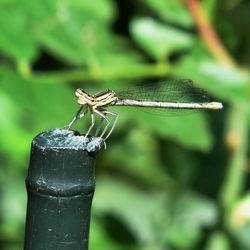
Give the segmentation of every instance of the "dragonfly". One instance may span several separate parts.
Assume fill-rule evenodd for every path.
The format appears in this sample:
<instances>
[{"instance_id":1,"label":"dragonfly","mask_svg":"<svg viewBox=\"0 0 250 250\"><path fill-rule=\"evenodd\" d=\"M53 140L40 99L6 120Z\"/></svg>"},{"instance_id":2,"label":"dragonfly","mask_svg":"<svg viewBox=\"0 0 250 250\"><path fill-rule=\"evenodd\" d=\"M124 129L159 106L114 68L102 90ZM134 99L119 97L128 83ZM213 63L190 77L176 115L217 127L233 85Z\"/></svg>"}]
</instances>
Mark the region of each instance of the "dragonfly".
<instances>
[{"instance_id":1,"label":"dragonfly","mask_svg":"<svg viewBox=\"0 0 250 250\"><path fill-rule=\"evenodd\" d=\"M154 84L148 86L136 87L125 90L111 90L111 89L99 92L93 95L89 94L79 87L75 92L75 96L79 99L76 100L80 107L73 119L66 127L69 129L73 124L90 112L91 120L91 124L86 133L85 138L89 135L95 124L95 115L100 116L102 120L106 121L106 125L102 131L100 136L104 141L110 136L114 129L118 120L119 114L115 112L107 110L108 107L115 106L140 107L146 110L150 110L156 113L159 112L168 115L168 113L173 114L173 112L177 114L182 111L193 111L202 109L217 110L224 108L221 102L210 101L209 97L206 91L203 89L195 87L191 79L179 79L177 80L172 80ZM111 123L110 116L114 116L114 121L108 132L108 128ZM96 129L99 131L100 128Z\"/></svg>"}]
</instances>

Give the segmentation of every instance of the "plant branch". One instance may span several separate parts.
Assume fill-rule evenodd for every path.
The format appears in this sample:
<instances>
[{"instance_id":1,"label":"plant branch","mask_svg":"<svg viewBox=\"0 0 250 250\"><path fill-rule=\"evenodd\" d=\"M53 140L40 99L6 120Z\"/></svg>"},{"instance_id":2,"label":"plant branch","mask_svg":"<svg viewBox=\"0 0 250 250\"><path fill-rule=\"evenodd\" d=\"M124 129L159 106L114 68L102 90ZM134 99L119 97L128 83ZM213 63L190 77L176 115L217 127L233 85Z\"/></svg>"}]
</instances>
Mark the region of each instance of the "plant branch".
<instances>
[{"instance_id":1,"label":"plant branch","mask_svg":"<svg viewBox=\"0 0 250 250\"><path fill-rule=\"evenodd\" d=\"M214 56L217 60L228 65L232 67L236 67L237 65L236 63L227 50L223 45L212 26L210 21L208 17L202 7L200 3L196 0L184 0L188 7L193 17L199 32L202 38L208 49Z\"/></svg>"},{"instance_id":2,"label":"plant branch","mask_svg":"<svg viewBox=\"0 0 250 250\"><path fill-rule=\"evenodd\" d=\"M239 198L243 189L245 181L245 171L247 159L248 137L248 127L246 111L244 107L233 101L229 114L228 128L227 126L225 133L225 143L227 148L230 153L225 176L219 195L220 203L223 209L223 218L224 226L228 228L228 223L230 220L232 207ZM209 50L219 62L238 69L237 63L234 60L223 45L218 37L201 5L197 0L184 0L186 3L192 14L198 29L203 40Z\"/></svg>"},{"instance_id":3,"label":"plant branch","mask_svg":"<svg viewBox=\"0 0 250 250\"><path fill-rule=\"evenodd\" d=\"M45 73L41 72L35 72L35 77L58 80L62 80L65 82L75 81L92 80L104 80L119 79L123 78L126 79L130 79L144 77L161 77L169 75L171 69L169 63L160 63L156 64L145 64L120 67L116 67L112 66L108 68L104 68L86 69L80 69L64 71L48 72Z\"/></svg>"},{"instance_id":4,"label":"plant branch","mask_svg":"<svg viewBox=\"0 0 250 250\"><path fill-rule=\"evenodd\" d=\"M229 156L228 167L226 171L225 179L220 192L220 200L225 212L226 217L229 216L233 205L238 199L240 195L244 185L245 181L245 171L247 163L248 134L248 125L247 120L246 111L243 106L237 105L235 104L230 111L228 126L226 133L226 144L229 152ZM225 222L229 221L225 217Z\"/></svg>"}]
</instances>

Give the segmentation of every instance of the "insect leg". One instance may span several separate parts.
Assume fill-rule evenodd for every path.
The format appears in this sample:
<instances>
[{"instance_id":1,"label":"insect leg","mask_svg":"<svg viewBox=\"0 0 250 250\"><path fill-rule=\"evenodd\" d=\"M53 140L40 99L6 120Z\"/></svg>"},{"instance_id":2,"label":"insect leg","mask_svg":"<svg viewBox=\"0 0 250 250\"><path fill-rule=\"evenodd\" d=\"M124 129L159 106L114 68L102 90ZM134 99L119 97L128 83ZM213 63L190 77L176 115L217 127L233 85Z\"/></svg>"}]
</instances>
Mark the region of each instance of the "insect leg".
<instances>
[{"instance_id":1,"label":"insect leg","mask_svg":"<svg viewBox=\"0 0 250 250\"><path fill-rule=\"evenodd\" d=\"M88 136L93 127L95 123L94 111L95 110L91 108L90 110L91 114L91 125L88 130L86 134L85 133L85 138Z\"/></svg>"},{"instance_id":2,"label":"insect leg","mask_svg":"<svg viewBox=\"0 0 250 250\"><path fill-rule=\"evenodd\" d=\"M104 119L102 116L99 122L96 130L95 135L97 137L99 133L104 120Z\"/></svg>"},{"instance_id":3,"label":"insect leg","mask_svg":"<svg viewBox=\"0 0 250 250\"><path fill-rule=\"evenodd\" d=\"M101 136L99 137L102 138L103 137L110 123L110 121L105 115L103 112L105 110L100 110L94 109L94 113L95 112L103 118L107 123L103 131L102 132Z\"/></svg>"},{"instance_id":4,"label":"insect leg","mask_svg":"<svg viewBox=\"0 0 250 250\"><path fill-rule=\"evenodd\" d=\"M79 110L78 110L76 114L70 123L63 128L71 129L70 128L74 123L80 119L85 115L85 110L84 113L80 115L81 112L84 107L85 106L81 106Z\"/></svg>"},{"instance_id":5,"label":"insect leg","mask_svg":"<svg viewBox=\"0 0 250 250\"><path fill-rule=\"evenodd\" d=\"M105 140L110 136L114 129L116 125L119 115L118 113L105 110L103 110L103 113L112 115L116 118L115 119L111 128L109 132L105 138L104 140Z\"/></svg>"}]
</instances>

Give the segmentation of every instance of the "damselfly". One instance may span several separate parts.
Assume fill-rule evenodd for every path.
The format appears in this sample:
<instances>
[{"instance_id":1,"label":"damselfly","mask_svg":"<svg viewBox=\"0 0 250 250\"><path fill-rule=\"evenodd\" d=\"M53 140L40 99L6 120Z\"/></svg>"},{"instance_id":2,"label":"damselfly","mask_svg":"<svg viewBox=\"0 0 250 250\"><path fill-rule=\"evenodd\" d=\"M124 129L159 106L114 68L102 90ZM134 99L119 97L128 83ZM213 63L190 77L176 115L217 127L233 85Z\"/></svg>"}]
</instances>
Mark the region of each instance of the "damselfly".
<instances>
[{"instance_id":1,"label":"damselfly","mask_svg":"<svg viewBox=\"0 0 250 250\"><path fill-rule=\"evenodd\" d=\"M86 115L87 112L90 111L91 121L91 125L85 135L87 137L95 125L95 114L99 115L102 119L106 121L106 125L101 133L100 138L107 139L113 131L118 119L118 113L106 110L107 107L114 106L142 107L146 109L158 110L166 112L166 114L173 111L186 110L209 109L213 110L222 109L223 105L219 102L210 102L206 91L202 89L194 87L192 80L182 80L176 80L168 81L148 86L133 88L126 90L120 90L116 91L112 90L107 90L91 95L87 93L82 89L77 89L75 94L78 99L77 103L81 106L74 118L67 127L69 128L77 121ZM109 131L105 137L105 135L111 122L107 115L114 116L114 121Z\"/></svg>"}]
</instances>

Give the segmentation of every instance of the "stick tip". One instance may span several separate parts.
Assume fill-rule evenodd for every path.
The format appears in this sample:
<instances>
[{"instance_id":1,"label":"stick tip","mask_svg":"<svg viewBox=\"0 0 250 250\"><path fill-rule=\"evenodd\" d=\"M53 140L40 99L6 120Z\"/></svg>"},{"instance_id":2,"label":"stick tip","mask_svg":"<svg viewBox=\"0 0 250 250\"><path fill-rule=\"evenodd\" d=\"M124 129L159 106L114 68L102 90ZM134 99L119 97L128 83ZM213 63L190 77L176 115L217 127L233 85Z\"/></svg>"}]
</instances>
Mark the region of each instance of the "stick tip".
<instances>
[{"instance_id":1,"label":"stick tip","mask_svg":"<svg viewBox=\"0 0 250 250\"><path fill-rule=\"evenodd\" d=\"M95 152L99 151L104 144L104 140L102 138L91 136L86 137L78 132L77 131L61 129L62 128L55 128L57 129L48 130L43 132L36 136L33 140L33 144L39 147L44 149L47 148L58 149L81 150L85 150L89 152Z\"/></svg>"}]
</instances>

